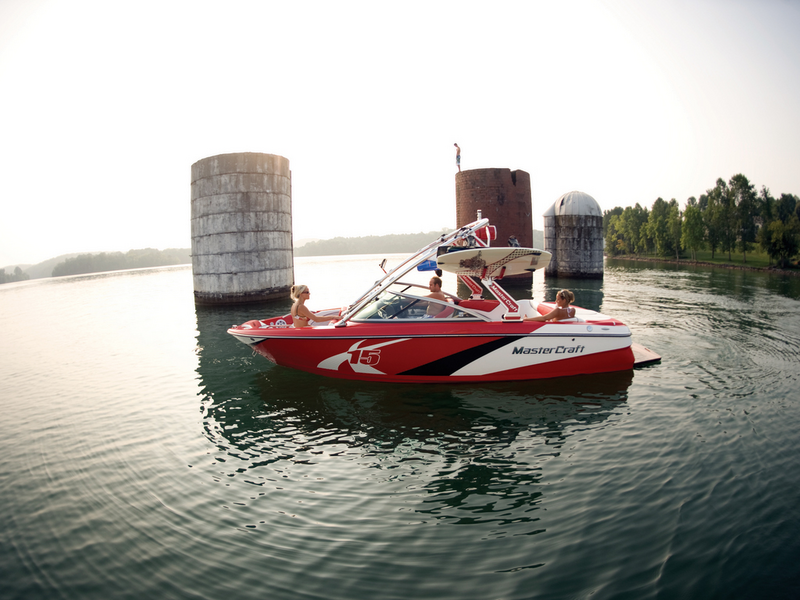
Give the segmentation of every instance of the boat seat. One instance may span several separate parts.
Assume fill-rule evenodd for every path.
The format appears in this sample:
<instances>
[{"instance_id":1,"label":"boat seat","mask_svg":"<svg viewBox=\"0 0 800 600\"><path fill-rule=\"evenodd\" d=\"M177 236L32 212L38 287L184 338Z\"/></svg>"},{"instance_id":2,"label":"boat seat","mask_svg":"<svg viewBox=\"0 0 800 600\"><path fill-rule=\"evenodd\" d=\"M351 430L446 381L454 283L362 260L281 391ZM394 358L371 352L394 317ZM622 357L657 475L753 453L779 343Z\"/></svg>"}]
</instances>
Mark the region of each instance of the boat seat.
<instances>
[{"instance_id":1,"label":"boat seat","mask_svg":"<svg viewBox=\"0 0 800 600\"><path fill-rule=\"evenodd\" d=\"M524 317L531 317L538 316L539 314L536 309L531 300L518 300L517 303L519 307L519 313Z\"/></svg>"},{"instance_id":2,"label":"boat seat","mask_svg":"<svg viewBox=\"0 0 800 600\"><path fill-rule=\"evenodd\" d=\"M439 319L443 318L447 318L451 316L455 311L454 307L448 307L443 310L433 317Z\"/></svg>"}]
</instances>

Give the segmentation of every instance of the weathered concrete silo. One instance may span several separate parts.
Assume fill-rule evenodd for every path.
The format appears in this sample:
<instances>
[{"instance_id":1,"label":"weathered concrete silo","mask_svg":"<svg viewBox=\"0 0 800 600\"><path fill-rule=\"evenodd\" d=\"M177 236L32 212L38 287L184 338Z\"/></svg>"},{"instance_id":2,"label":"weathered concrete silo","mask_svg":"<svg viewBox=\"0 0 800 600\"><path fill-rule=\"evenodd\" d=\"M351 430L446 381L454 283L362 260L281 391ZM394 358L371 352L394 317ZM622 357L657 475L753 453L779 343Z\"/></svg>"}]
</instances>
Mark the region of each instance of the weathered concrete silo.
<instances>
[{"instance_id":1,"label":"weathered concrete silo","mask_svg":"<svg viewBox=\"0 0 800 600\"><path fill-rule=\"evenodd\" d=\"M489 168L462 171L456 174L456 194L457 228L476 220L477 210L481 209L483 217L489 218L491 224L497 227L497 239L492 243L496 246L507 245L509 237L514 235L522 247L532 247L532 208L530 176L527 172L520 170L512 171L506 168Z\"/></svg>"},{"instance_id":2,"label":"weathered concrete silo","mask_svg":"<svg viewBox=\"0 0 800 600\"><path fill-rule=\"evenodd\" d=\"M201 304L233 304L287 298L293 279L292 221L291 214L291 175L288 159L276 155L257 153L235 153L209 157L194 163L191 169L191 218L192 258L195 301Z\"/></svg>"},{"instance_id":3,"label":"weathered concrete silo","mask_svg":"<svg viewBox=\"0 0 800 600\"><path fill-rule=\"evenodd\" d=\"M601 208L594 198L582 192L574 191L563 195L544 213L544 249L552 254L551 261L545 270L546 275L583 278L603 278L603 217Z\"/></svg>"}]
</instances>

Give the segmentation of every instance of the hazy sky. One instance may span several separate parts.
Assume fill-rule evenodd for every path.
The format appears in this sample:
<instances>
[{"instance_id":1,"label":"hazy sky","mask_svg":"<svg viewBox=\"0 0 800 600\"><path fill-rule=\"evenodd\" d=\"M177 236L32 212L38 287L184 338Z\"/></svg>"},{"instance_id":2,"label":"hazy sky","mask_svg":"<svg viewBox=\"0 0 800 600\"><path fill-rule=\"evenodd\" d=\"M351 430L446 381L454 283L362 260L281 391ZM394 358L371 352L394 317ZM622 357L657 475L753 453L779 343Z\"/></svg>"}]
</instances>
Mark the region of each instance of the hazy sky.
<instances>
[{"instance_id":1,"label":"hazy sky","mask_svg":"<svg viewBox=\"0 0 800 600\"><path fill-rule=\"evenodd\" d=\"M800 2L793 0L580 1L458 2L215 1L0 0L0 266L38 262L64 253L190 246L190 167L196 160L226 152L264 152L288 157L293 177L294 239L421 232L455 225L454 141L462 146L462 169L508 167L530 172L536 229L542 227L541 214L563 193L578 189L593 196L604 210L639 203L649 208L657 197L685 201L739 172L775 193L800 193Z\"/></svg>"}]
</instances>

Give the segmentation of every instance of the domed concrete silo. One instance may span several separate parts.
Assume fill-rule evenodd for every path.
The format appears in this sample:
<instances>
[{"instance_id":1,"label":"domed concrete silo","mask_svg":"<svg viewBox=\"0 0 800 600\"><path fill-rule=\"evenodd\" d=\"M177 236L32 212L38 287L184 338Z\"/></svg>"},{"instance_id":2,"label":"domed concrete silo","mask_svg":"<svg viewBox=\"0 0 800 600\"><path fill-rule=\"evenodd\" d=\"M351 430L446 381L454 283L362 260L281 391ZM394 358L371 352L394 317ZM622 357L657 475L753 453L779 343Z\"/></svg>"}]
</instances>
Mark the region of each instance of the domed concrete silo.
<instances>
[{"instance_id":1,"label":"domed concrete silo","mask_svg":"<svg viewBox=\"0 0 800 600\"><path fill-rule=\"evenodd\" d=\"M545 271L546 275L582 278L603 278L603 217L601 208L595 199L582 192L574 191L563 195L544 213L544 249L552 254L551 260Z\"/></svg>"},{"instance_id":2,"label":"domed concrete silo","mask_svg":"<svg viewBox=\"0 0 800 600\"><path fill-rule=\"evenodd\" d=\"M234 304L286 298L293 283L293 265L291 199L291 175L288 159L276 155L257 153L235 153L209 157L194 163L191 169L191 218L192 258L195 300L200 304Z\"/></svg>"}]
</instances>

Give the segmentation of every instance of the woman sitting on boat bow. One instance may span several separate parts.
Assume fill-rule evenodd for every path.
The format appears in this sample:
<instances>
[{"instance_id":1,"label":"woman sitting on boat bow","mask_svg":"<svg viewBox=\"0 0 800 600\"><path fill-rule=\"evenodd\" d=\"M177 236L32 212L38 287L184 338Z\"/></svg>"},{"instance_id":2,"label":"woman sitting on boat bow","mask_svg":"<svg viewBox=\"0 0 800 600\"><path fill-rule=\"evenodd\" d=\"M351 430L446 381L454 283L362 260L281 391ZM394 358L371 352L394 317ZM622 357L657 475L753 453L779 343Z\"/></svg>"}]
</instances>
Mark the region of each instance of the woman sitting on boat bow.
<instances>
[{"instance_id":1,"label":"woman sitting on boat bow","mask_svg":"<svg viewBox=\"0 0 800 600\"><path fill-rule=\"evenodd\" d=\"M557 293L556 302L556 307L547 314L534 317L524 317L522 321L558 321L573 318L576 316L575 308L569 305L574 301L574 295L570 290L563 289Z\"/></svg>"},{"instance_id":2,"label":"woman sitting on boat bow","mask_svg":"<svg viewBox=\"0 0 800 600\"><path fill-rule=\"evenodd\" d=\"M292 286L290 293L291 297L294 301L291 312L294 327L300 328L309 326L311 321L320 322L335 320L339 318L339 315L327 316L322 316L316 315L307 308L304 303L310 296L310 291L306 285L299 284Z\"/></svg>"}]
</instances>

